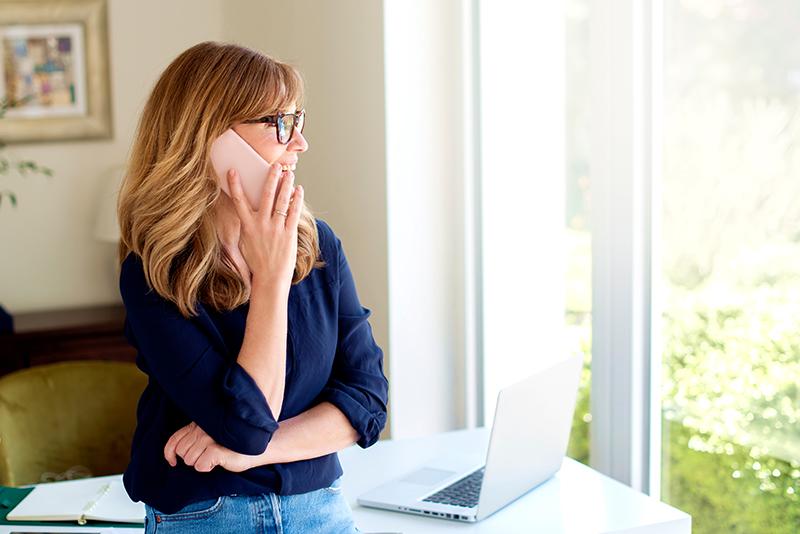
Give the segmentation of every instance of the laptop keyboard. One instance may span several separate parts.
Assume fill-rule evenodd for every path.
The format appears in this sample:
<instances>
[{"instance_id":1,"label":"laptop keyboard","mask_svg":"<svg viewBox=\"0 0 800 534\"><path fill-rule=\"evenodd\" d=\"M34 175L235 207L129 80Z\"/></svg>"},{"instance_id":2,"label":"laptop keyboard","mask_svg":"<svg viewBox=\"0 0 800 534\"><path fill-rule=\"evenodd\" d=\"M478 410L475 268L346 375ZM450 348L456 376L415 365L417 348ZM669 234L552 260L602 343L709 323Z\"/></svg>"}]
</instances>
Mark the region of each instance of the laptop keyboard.
<instances>
[{"instance_id":1,"label":"laptop keyboard","mask_svg":"<svg viewBox=\"0 0 800 534\"><path fill-rule=\"evenodd\" d=\"M472 473L424 499L422 501L465 507L473 507L478 505L479 498L485 467L480 469Z\"/></svg>"}]
</instances>

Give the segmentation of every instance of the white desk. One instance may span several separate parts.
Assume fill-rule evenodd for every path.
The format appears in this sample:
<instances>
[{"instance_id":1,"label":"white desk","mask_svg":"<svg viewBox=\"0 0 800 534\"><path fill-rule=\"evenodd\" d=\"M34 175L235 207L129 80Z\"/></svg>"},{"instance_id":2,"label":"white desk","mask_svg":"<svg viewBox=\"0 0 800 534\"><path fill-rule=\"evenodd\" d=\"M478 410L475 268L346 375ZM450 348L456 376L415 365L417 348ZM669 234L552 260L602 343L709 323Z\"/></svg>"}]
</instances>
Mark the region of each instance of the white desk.
<instances>
[{"instance_id":1,"label":"white desk","mask_svg":"<svg viewBox=\"0 0 800 534\"><path fill-rule=\"evenodd\" d=\"M522 533L563 534L623 533L628 534L691 534L691 516L668 505L636 491L570 458L565 458L561 470L551 479L481 522L468 523L362 507L355 502L358 495L395 477L413 471L423 462L449 452L485 450L489 440L489 429L482 429L454 431L423 438L382 441L365 450L353 446L341 452L340 457L344 469L343 492L352 508L357 526L364 532L401 532L405 534L429 534L458 532L502 534Z\"/></svg>"},{"instance_id":2,"label":"white desk","mask_svg":"<svg viewBox=\"0 0 800 534\"><path fill-rule=\"evenodd\" d=\"M405 440L389 440L378 443L366 450L353 446L341 452L340 457L344 469L343 492L353 510L357 526L366 533L395 532L406 534L432 534L459 531L486 534L534 533L539 534L691 534L691 518L687 514L638 492L567 457L560 471L551 479L481 522L467 523L361 507L356 502L357 496L375 486L413 470L426 461L453 451L485 451L489 436L488 428L444 433L429 437ZM44 527L0 526L0 534L7 534L12 531L87 532L106 534L137 534L143 530L132 528L101 529L90 527Z\"/></svg>"}]
</instances>

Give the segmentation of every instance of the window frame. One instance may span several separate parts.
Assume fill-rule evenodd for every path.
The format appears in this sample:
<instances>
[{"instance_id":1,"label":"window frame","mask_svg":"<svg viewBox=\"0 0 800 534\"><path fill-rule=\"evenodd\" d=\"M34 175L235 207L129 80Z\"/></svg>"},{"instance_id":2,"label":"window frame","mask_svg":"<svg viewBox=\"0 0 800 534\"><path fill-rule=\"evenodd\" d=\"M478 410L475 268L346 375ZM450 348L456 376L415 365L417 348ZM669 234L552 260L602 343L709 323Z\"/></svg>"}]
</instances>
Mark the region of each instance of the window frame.
<instances>
[{"instance_id":1,"label":"window frame","mask_svg":"<svg viewBox=\"0 0 800 534\"><path fill-rule=\"evenodd\" d=\"M656 498L660 497L661 416L660 391L661 353L656 319L661 316L658 284L654 284L653 267L659 265L658 221L653 209L659 205L660 154L663 0L590 0L589 49L591 96L590 127L592 266L592 354L590 462L595 469ZM473 391L479 392L478 406L470 409L478 425L491 424L486 416L493 399L486 398L487 354L492 353L482 337L483 319L494 313L483 298L486 255L479 236L472 236L476 247L475 273L477 332L473 339L477 344ZM482 0L465 0L476 20L466 26L473 32L471 43L480 51L493 38L484 31L481 20L485 9L502 10L511 21L515 15L513 3ZM473 208L478 232L492 215L485 208L481 212L480 191L485 190L481 162L490 159L480 138L474 140L474 194L479 197ZM477 122L483 109L491 109L495 104L485 100L482 85L488 82L482 74L480 53L472 53ZM555 50L564 43L552 43Z\"/></svg>"},{"instance_id":2,"label":"window frame","mask_svg":"<svg viewBox=\"0 0 800 534\"><path fill-rule=\"evenodd\" d=\"M615 0L611 2L590 0L590 84L593 89L590 116L590 158L592 170L592 318L591 465L602 472L656 498L660 495L660 452L661 447L660 384L661 354L657 337L660 302L653 270L659 263L658 221L654 210L660 205L659 183L660 161L660 93L663 10L659 0Z\"/></svg>"}]
</instances>

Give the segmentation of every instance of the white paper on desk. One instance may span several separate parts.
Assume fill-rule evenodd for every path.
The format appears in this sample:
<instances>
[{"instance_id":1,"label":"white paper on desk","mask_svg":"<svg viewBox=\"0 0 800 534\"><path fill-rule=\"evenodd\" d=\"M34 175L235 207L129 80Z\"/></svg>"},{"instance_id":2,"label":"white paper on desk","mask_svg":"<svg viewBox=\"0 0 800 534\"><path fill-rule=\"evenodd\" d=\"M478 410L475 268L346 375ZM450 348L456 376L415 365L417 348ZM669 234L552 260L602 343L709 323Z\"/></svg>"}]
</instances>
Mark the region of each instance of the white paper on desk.
<instances>
[{"instance_id":1,"label":"white paper on desk","mask_svg":"<svg viewBox=\"0 0 800 534\"><path fill-rule=\"evenodd\" d=\"M125 489L120 476L118 480L112 481L111 486L108 492L94 507L90 515L87 513L87 518L93 519L99 521L137 523L144 523L145 514L144 504L140 502L133 502L128 495Z\"/></svg>"},{"instance_id":2,"label":"white paper on desk","mask_svg":"<svg viewBox=\"0 0 800 534\"><path fill-rule=\"evenodd\" d=\"M31 521L76 521L82 516L90 520L132 523L143 523L145 515L144 504L132 502L124 488L121 474L112 476L56 482L37 485L7 516L8 521L20 520Z\"/></svg>"}]
</instances>

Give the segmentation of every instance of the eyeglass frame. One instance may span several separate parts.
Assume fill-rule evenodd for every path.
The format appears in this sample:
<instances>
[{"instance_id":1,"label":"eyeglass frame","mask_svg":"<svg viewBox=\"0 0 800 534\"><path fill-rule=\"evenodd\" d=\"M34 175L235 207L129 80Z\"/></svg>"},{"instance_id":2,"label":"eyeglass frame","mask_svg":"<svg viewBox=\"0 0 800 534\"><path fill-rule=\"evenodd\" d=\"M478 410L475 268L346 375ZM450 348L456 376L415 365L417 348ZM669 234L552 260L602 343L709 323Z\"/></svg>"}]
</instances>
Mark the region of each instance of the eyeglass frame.
<instances>
[{"instance_id":1,"label":"eyeglass frame","mask_svg":"<svg viewBox=\"0 0 800 534\"><path fill-rule=\"evenodd\" d=\"M297 128L298 119L302 119L302 124L300 127L300 131L301 135L305 124L305 109L301 109L299 112L291 113L285 113L281 112L276 115L270 115L258 118L243 121L243 123L251 124L254 123L261 123L274 124L276 127L276 137L279 143L286 145L292 140L294 133ZM293 124L292 129L286 142L281 142L278 128L280 120L281 122L285 116L292 116L294 121Z\"/></svg>"}]
</instances>

